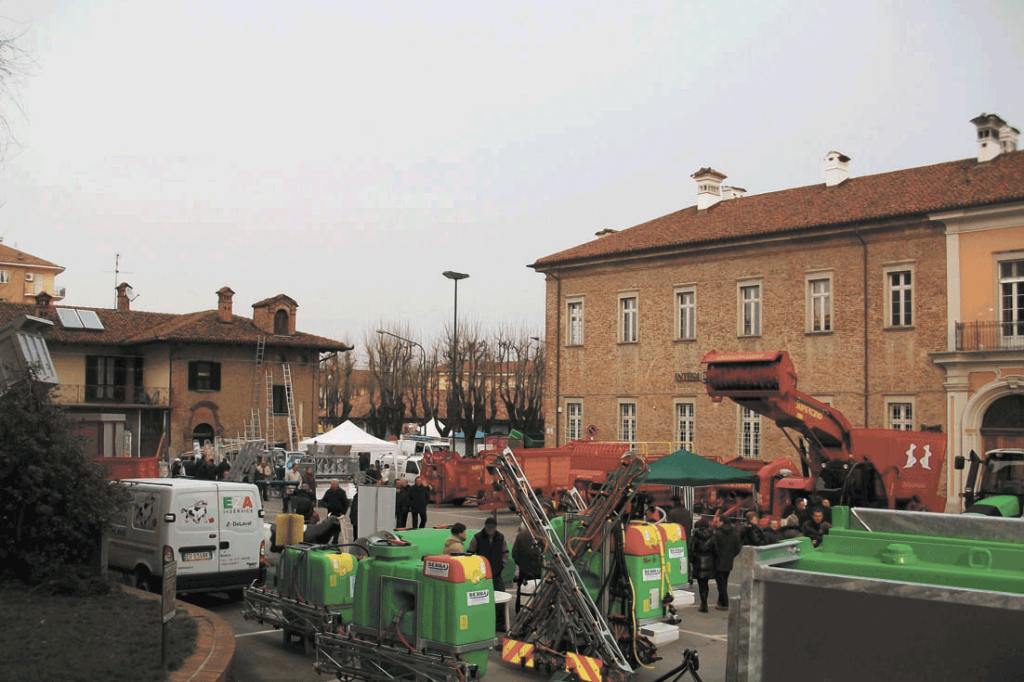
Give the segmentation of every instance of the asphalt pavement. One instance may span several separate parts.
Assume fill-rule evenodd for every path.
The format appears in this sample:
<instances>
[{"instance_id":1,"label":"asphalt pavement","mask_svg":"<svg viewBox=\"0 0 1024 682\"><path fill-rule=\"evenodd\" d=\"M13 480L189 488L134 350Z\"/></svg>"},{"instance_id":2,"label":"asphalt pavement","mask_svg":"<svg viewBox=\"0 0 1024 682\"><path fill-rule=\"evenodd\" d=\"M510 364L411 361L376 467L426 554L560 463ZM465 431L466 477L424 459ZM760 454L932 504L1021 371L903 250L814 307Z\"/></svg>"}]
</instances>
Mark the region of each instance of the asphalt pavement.
<instances>
[{"instance_id":1,"label":"asphalt pavement","mask_svg":"<svg viewBox=\"0 0 1024 682\"><path fill-rule=\"evenodd\" d=\"M214 612L226 619L235 631L236 650L230 678L238 682L310 682L330 679L313 671L314 657L306 655L302 644L296 639L285 645L281 631L243 619L241 603L228 601L220 595L194 595L187 600ZM641 682L652 682L680 664L686 649L698 651L700 679L706 682L723 682L725 678L728 612L712 610L708 613L699 613L693 604L675 605L683 622L679 626L679 638L673 642L658 645L658 654L664 658L649 669L641 669L635 678ZM447 525L462 522L472 529L481 529L485 518L492 514L472 507L430 506L427 516L427 526ZM530 673L514 665L502 662L500 652L491 650L485 682L510 682L514 680L548 680L548 675ZM518 515L502 509L497 515L499 529L510 542L514 539L519 522ZM280 498L271 498L265 505L267 522L274 523L281 506ZM271 573L275 572L278 555L268 552ZM711 599L716 598L713 585ZM736 585L730 590L735 595Z\"/></svg>"}]
</instances>

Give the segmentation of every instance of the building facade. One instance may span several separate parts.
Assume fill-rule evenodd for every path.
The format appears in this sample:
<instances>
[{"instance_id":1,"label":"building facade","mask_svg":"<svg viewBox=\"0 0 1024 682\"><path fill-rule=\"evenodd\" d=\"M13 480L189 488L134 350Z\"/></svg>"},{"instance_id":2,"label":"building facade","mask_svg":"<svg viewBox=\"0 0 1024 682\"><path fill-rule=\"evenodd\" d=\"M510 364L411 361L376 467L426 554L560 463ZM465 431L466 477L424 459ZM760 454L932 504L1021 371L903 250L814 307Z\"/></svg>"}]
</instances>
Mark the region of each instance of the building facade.
<instances>
[{"instance_id":1,"label":"building facade","mask_svg":"<svg viewBox=\"0 0 1024 682\"><path fill-rule=\"evenodd\" d=\"M64 299L64 288L56 286L55 277L64 271L63 267L5 245L0 237L0 302L35 304L37 294L46 293L54 302Z\"/></svg>"},{"instance_id":2,"label":"building facade","mask_svg":"<svg viewBox=\"0 0 1024 682\"><path fill-rule=\"evenodd\" d=\"M1019 227L1024 189L1024 157L1011 139L998 155L863 177L851 176L851 158L834 151L825 156L825 183L747 197L742 189L721 185L727 176L708 167L695 172L697 205L625 230L600 232L596 240L537 260L531 267L546 275L547 374L545 379L546 445L584 438L642 443L651 451L669 452L683 444L708 457L771 460L794 453L784 434L765 419L730 402L713 403L704 392L702 359L707 352L788 350L796 367L800 390L836 407L857 427L942 430L956 437L948 416L947 369L934 358L949 349L962 301L950 289L963 286L962 278L950 278L948 213L965 210L1010 212ZM950 459L945 480L954 485ZM971 269L963 275L972 281L980 275ZM992 234L992 243L1012 235Z\"/></svg>"},{"instance_id":3,"label":"building facade","mask_svg":"<svg viewBox=\"0 0 1024 682\"><path fill-rule=\"evenodd\" d=\"M73 308L54 306L46 294L38 295L36 305L0 303L0 325L25 313L54 323L47 337L47 343L59 381L55 397L79 423L78 434L85 439L87 454L98 457L176 455L191 450L193 441L203 442L217 438L261 437L286 446L292 441L316 432L319 354L352 350L338 341L296 331L296 301L282 294L253 304L253 317L248 319L232 314L233 291L227 286L218 291L218 309L186 314L167 314L131 310L127 284L118 287L118 309Z\"/></svg>"}]
</instances>

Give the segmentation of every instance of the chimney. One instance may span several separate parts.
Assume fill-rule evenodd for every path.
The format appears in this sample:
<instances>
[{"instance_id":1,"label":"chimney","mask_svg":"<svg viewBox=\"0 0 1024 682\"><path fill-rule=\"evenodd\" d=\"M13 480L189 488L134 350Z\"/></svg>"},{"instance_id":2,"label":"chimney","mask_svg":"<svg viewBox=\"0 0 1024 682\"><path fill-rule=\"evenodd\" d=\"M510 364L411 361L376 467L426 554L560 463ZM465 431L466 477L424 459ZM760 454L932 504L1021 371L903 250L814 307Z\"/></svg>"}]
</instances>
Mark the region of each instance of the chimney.
<instances>
[{"instance_id":1,"label":"chimney","mask_svg":"<svg viewBox=\"0 0 1024 682\"><path fill-rule=\"evenodd\" d=\"M826 187L837 186L849 178L850 172L850 157L836 151L830 151L825 158L825 181Z\"/></svg>"},{"instance_id":2,"label":"chimney","mask_svg":"<svg viewBox=\"0 0 1024 682\"><path fill-rule=\"evenodd\" d=\"M126 312L130 311L130 305L131 299L129 296L129 292L132 287L128 284L123 282L116 287L117 299L117 312Z\"/></svg>"},{"instance_id":3,"label":"chimney","mask_svg":"<svg viewBox=\"0 0 1024 682\"><path fill-rule=\"evenodd\" d=\"M983 113L970 121L977 126L977 157L979 162L985 162L993 159L1001 153L1016 151L1019 132L1020 131L1008 125L999 115Z\"/></svg>"},{"instance_id":4,"label":"chimney","mask_svg":"<svg viewBox=\"0 0 1024 682\"><path fill-rule=\"evenodd\" d=\"M1000 139L1001 153L1009 153L1017 151L1018 140L1020 131L1008 125L1004 125L1000 130Z\"/></svg>"},{"instance_id":5,"label":"chimney","mask_svg":"<svg viewBox=\"0 0 1024 682\"><path fill-rule=\"evenodd\" d=\"M234 293L229 287L226 286L217 291L218 297L218 320L220 323L231 324L233 321L233 307L232 300Z\"/></svg>"},{"instance_id":6,"label":"chimney","mask_svg":"<svg viewBox=\"0 0 1024 682\"><path fill-rule=\"evenodd\" d=\"M744 188L728 186L722 186L722 200L724 201L741 198L745 195L746 191Z\"/></svg>"},{"instance_id":7,"label":"chimney","mask_svg":"<svg viewBox=\"0 0 1024 682\"><path fill-rule=\"evenodd\" d=\"M43 311L49 309L52 301L52 296L45 291L42 291L35 296L36 307L38 310Z\"/></svg>"},{"instance_id":8,"label":"chimney","mask_svg":"<svg viewBox=\"0 0 1024 682\"><path fill-rule=\"evenodd\" d=\"M721 183L727 176L709 167L703 167L690 176L696 180L698 187L697 206L698 210L705 210L718 203L722 200L721 191Z\"/></svg>"}]
</instances>

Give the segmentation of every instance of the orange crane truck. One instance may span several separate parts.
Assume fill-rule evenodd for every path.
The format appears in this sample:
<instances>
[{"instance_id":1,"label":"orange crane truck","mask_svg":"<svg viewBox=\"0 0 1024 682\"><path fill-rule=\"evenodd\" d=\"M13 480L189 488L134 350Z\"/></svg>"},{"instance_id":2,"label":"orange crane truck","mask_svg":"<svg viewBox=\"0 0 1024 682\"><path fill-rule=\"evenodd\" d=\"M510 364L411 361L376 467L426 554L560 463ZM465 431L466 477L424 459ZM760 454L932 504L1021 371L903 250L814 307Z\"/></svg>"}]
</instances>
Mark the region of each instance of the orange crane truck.
<instances>
[{"instance_id":1,"label":"orange crane truck","mask_svg":"<svg viewBox=\"0 0 1024 682\"><path fill-rule=\"evenodd\" d=\"M720 353L713 350L705 355L707 394L716 402L726 398L776 422L799 455L802 476L784 476L789 460L775 465L776 471L761 471L762 487L759 493L775 515L795 497L819 495L835 506L944 511L946 499L939 491L946 450L946 437L942 433L854 427L839 410L797 390L797 374L787 351Z\"/></svg>"}]
</instances>

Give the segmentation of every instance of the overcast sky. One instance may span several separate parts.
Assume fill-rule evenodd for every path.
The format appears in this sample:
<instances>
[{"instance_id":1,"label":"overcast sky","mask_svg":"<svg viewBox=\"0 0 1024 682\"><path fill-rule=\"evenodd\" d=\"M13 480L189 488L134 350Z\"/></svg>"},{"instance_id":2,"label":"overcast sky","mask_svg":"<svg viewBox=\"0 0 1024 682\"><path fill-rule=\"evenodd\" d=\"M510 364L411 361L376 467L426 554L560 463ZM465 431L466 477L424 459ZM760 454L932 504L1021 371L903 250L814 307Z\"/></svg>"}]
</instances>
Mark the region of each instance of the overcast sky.
<instances>
[{"instance_id":1,"label":"overcast sky","mask_svg":"<svg viewBox=\"0 0 1024 682\"><path fill-rule=\"evenodd\" d=\"M459 318L491 329L508 322L542 333L544 278L526 266L538 258L593 239L598 230L626 228L697 203L693 171L710 165L751 194L824 182L822 158L833 149L851 156L854 175L865 175L974 156L974 116L989 111L1024 130L1024 3L1018 1L788 2L397 2L218 0L0 0L0 30L29 54L15 91L2 107L13 137L0 167L0 232L6 244L66 267L56 283L67 288L67 305L112 307L115 255L120 253L120 280L134 285L135 309L179 313L216 308L216 290L226 285L235 291L235 314L251 316L251 303L282 292L297 300L299 329L355 343L382 322L406 322L425 340L439 335L452 316L452 283L440 275L447 269L471 274L459 287Z\"/></svg>"}]
</instances>

